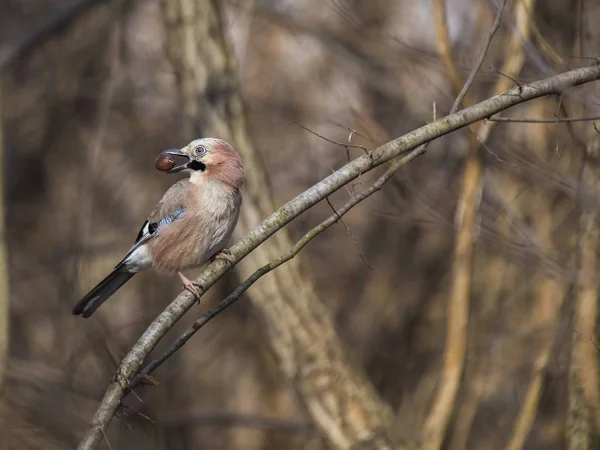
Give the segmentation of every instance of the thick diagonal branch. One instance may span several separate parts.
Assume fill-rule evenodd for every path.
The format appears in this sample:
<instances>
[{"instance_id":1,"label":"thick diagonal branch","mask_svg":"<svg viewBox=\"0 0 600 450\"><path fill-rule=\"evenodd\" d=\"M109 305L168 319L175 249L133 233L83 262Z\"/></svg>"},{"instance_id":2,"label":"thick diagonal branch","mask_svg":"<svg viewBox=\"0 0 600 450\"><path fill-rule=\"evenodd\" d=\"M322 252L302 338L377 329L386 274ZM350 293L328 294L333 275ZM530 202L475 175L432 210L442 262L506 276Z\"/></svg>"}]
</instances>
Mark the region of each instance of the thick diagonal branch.
<instances>
[{"instance_id":1,"label":"thick diagonal branch","mask_svg":"<svg viewBox=\"0 0 600 450\"><path fill-rule=\"evenodd\" d=\"M481 120L518 104L549 95L561 93L568 88L600 79L600 65L594 65L562 73L546 79L522 86L517 86L504 93L428 124L389 142L379 147L369 154L358 157L285 204L250 231L230 249L235 262L240 261L261 244L295 218L311 207L356 178L401 154L406 154L414 157L422 152L418 147L423 144ZM195 302L193 295L184 292L177 297L146 330L121 363L114 381L110 384L88 431L80 444L79 449L90 449L97 448L120 403L128 384L159 341ZM221 260L208 265L197 280L208 289L231 268Z\"/></svg>"}]
</instances>

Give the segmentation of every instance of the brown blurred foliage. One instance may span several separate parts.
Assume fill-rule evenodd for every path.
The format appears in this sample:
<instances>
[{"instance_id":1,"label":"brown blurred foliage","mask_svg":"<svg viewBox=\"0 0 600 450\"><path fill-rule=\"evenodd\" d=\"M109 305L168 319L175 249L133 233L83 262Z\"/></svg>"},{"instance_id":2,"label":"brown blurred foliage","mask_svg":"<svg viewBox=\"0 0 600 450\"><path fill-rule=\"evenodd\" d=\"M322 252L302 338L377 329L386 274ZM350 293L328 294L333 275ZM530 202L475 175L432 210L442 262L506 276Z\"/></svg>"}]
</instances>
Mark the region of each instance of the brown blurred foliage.
<instances>
[{"instance_id":1,"label":"brown blurred foliage","mask_svg":"<svg viewBox=\"0 0 600 450\"><path fill-rule=\"evenodd\" d=\"M153 170L154 158L161 150L185 144L186 133L173 70L165 54L163 10L159 1L100 0L10 0L0 3L0 58L5 235L9 274L0 280L10 293L10 332L0 408L1 449L75 448L123 354L181 287L174 278L149 271L136 277L90 320L72 317L70 307L117 262L132 242L141 223L173 179ZM598 162L600 134L591 121L559 124L497 123L485 143L485 166L470 279L467 339L463 375L441 448L530 449L597 448L600 428L597 335ZM429 1L231 0L225 2L227 29L243 94L250 136L266 167L265 185L279 206L347 161L346 150L306 132L295 121L333 140L373 147L431 120L434 101L438 117L449 111L457 91L441 57L432 5ZM335 320L337 331L380 395L394 409L398 433L408 441L419 442L439 386L444 355L456 228L453 224L472 132L466 129L432 143L426 155L402 169L384 189L345 217L352 235L339 223L303 250L306 271ZM142 387L131 396L106 435L113 449L321 449L327 446L300 405L296 391L282 383L276 360L266 344L262 327L249 303L242 301L219 316L155 374L159 387ZM527 82L585 64L600 54L600 4L594 0L509 1L484 64L469 95L475 102L486 98L504 75L498 72L515 58L523 58L514 81ZM501 2L494 0L446 0L446 21L456 75L466 80ZM600 90L597 83L506 111L511 117L548 118L598 115ZM196 317L231 291L239 279L232 273L166 338L159 351ZM331 213L328 204L320 204L289 225L294 239ZM366 188L374 176L367 174L348 189ZM528 32L524 38L516 9L521 7ZM348 198L343 189L330 199L335 206ZM508 52L511 39L521 45ZM350 147L350 158L361 151Z\"/></svg>"}]
</instances>

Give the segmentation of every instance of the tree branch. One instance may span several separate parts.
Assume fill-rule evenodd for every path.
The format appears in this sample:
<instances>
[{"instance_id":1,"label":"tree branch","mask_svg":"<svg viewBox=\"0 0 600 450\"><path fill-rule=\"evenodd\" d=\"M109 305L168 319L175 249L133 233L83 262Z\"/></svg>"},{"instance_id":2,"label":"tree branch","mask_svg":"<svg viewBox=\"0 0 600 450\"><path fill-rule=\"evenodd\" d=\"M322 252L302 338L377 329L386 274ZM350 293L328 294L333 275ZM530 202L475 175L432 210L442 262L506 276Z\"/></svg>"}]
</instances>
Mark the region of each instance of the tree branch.
<instances>
[{"instance_id":1,"label":"tree branch","mask_svg":"<svg viewBox=\"0 0 600 450\"><path fill-rule=\"evenodd\" d=\"M412 160L424 151L417 148L428 142L514 106L546 95L559 94L569 88L600 79L600 65L592 65L563 73L533 83L515 87L504 93L419 128L379 147L367 155L363 154L285 204L230 248L234 263L238 262L285 225L322 200L359 176L400 155ZM110 384L88 430L79 445L80 450L97 448L103 437L103 432L110 423L130 382L146 358L164 335L195 303L195 297L184 291L150 325L122 361L113 380ZM232 267L224 261L215 261L207 266L197 280L208 289Z\"/></svg>"},{"instance_id":2,"label":"tree branch","mask_svg":"<svg viewBox=\"0 0 600 450\"><path fill-rule=\"evenodd\" d=\"M455 112L459 108L471 86L474 81L476 76L484 62L493 38L500 26L502 16L507 0L503 0L503 1L498 11L494 22L485 40L481 49L476 63L474 67L461 90L460 91L452 107L451 112Z\"/></svg>"},{"instance_id":3,"label":"tree branch","mask_svg":"<svg viewBox=\"0 0 600 450\"><path fill-rule=\"evenodd\" d=\"M524 118L495 117L491 117L486 120L493 122L515 123L538 124L545 124L568 123L575 122L596 121L600 121L600 116L593 116L589 117L585 117L563 118L546 119Z\"/></svg>"}]
</instances>

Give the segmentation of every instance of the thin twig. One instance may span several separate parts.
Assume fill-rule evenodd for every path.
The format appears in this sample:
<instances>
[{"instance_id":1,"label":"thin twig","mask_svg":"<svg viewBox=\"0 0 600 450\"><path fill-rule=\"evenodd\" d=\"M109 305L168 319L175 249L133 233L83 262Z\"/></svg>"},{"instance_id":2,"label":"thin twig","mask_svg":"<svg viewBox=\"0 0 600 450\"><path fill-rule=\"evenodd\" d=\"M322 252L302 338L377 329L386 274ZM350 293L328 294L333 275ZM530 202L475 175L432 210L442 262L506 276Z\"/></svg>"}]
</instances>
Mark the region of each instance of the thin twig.
<instances>
[{"instance_id":1,"label":"thin twig","mask_svg":"<svg viewBox=\"0 0 600 450\"><path fill-rule=\"evenodd\" d=\"M331 124L349 131L351 134L356 134L356 135L361 137L362 138L366 141L371 143L372 144L378 144L374 140L369 138L363 134L353 128L348 127L339 123L335 122L332 119L328 122L331 123Z\"/></svg>"},{"instance_id":2,"label":"thin twig","mask_svg":"<svg viewBox=\"0 0 600 450\"><path fill-rule=\"evenodd\" d=\"M128 416L125 411L128 410L148 421L154 425L157 423L148 416L140 411L133 408L129 406L122 404L121 405L121 412L126 416Z\"/></svg>"},{"instance_id":3,"label":"thin twig","mask_svg":"<svg viewBox=\"0 0 600 450\"><path fill-rule=\"evenodd\" d=\"M451 113L456 112L462 102L475 79L478 72L483 64L490 47L491 42L501 23L502 13L508 0L504 0L496 16L494 23L485 40L481 49L475 66L458 95L451 110Z\"/></svg>"},{"instance_id":4,"label":"thin twig","mask_svg":"<svg viewBox=\"0 0 600 450\"><path fill-rule=\"evenodd\" d=\"M292 122L310 133L330 143L343 147L348 151L349 148L358 148L362 150L368 155L368 150L364 146L353 144L347 144L335 141L321 135L311 130L307 127L303 125L296 121ZM348 156L349 158L349 153Z\"/></svg>"},{"instance_id":5,"label":"thin twig","mask_svg":"<svg viewBox=\"0 0 600 450\"><path fill-rule=\"evenodd\" d=\"M600 121L600 116L592 116L590 117L566 118L562 118L558 117L553 119L545 119L523 118L494 117L491 117L486 120L493 122L525 123L528 124L551 124L573 122Z\"/></svg>"},{"instance_id":6,"label":"thin twig","mask_svg":"<svg viewBox=\"0 0 600 450\"><path fill-rule=\"evenodd\" d=\"M557 155L560 155L560 145L558 129L558 125L560 117L560 112L562 104L562 96L559 95L558 98L557 111L556 109L555 117L556 117L554 129L555 137L555 151Z\"/></svg>"},{"instance_id":7,"label":"thin twig","mask_svg":"<svg viewBox=\"0 0 600 450\"><path fill-rule=\"evenodd\" d=\"M499 70L492 67L489 69L495 72L501 76L513 82L516 87L522 88L522 83L517 80L517 79L506 74Z\"/></svg>"},{"instance_id":8,"label":"thin twig","mask_svg":"<svg viewBox=\"0 0 600 450\"><path fill-rule=\"evenodd\" d=\"M469 127L470 131L473 133L474 137L483 148L492 156L498 161L502 163L507 163L507 160L503 159L500 155L491 150L484 140L480 139L478 135L476 130L473 129L473 127Z\"/></svg>"},{"instance_id":9,"label":"thin twig","mask_svg":"<svg viewBox=\"0 0 600 450\"><path fill-rule=\"evenodd\" d=\"M102 427L102 433L109 449L112 450L112 447L104 429Z\"/></svg>"},{"instance_id":10,"label":"thin twig","mask_svg":"<svg viewBox=\"0 0 600 450\"><path fill-rule=\"evenodd\" d=\"M365 140L374 144L376 144L376 142L366 136L365 135L350 127L348 127L333 121L328 121L334 125L347 130L351 132L351 137L354 133L355 134L361 137Z\"/></svg>"},{"instance_id":11,"label":"thin twig","mask_svg":"<svg viewBox=\"0 0 600 450\"><path fill-rule=\"evenodd\" d=\"M366 259L363 254L359 247L357 240L352 232L350 228L340 215L338 213L329 199L329 197L326 197L326 201L334 213L334 215L337 215L339 220L345 227L348 233L352 240L356 250L360 257L368 268L373 271L373 268Z\"/></svg>"}]
</instances>

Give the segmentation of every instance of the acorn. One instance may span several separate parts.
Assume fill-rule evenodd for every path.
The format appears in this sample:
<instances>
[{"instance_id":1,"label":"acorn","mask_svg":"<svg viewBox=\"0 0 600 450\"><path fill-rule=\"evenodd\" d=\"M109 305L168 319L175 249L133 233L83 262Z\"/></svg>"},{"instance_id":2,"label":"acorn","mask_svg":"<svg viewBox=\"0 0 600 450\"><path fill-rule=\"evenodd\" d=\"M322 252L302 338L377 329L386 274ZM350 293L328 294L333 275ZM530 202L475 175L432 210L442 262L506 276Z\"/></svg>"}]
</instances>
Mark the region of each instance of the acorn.
<instances>
[{"instance_id":1,"label":"acorn","mask_svg":"<svg viewBox=\"0 0 600 450\"><path fill-rule=\"evenodd\" d=\"M156 169L160 171L166 171L170 170L175 167L176 163L175 157L165 152L161 152L156 159L155 164Z\"/></svg>"}]
</instances>

